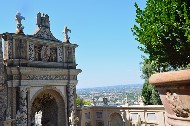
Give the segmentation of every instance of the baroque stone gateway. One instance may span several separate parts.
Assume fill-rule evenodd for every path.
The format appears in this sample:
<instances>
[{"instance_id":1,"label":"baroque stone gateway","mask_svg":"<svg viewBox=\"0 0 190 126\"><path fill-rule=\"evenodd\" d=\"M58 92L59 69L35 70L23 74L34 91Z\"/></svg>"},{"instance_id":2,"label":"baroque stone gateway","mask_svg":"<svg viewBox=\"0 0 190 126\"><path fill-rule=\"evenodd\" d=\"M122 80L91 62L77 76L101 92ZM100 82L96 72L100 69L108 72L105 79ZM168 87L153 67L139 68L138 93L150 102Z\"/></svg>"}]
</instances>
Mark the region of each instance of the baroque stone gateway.
<instances>
[{"instance_id":1,"label":"baroque stone gateway","mask_svg":"<svg viewBox=\"0 0 190 126\"><path fill-rule=\"evenodd\" d=\"M77 65L75 59L75 50L78 45L70 43L69 38L67 33L72 31L65 26L64 33L64 39L62 42L54 37L50 29L50 25L49 16L46 14L37 13L37 29L33 35L25 35L24 30L24 26L22 26L22 21L26 18L22 16L18 11L15 18L17 22L16 31L15 33L8 33L8 32L0 34L0 50L2 50L2 43L4 43L4 52L0 51L0 98L0 126L4 124L1 123L9 119L14 124L20 126L48 125L55 126L74 126L78 119L76 115L76 111L75 100L76 95L77 75L82 71L76 68Z\"/></svg>"}]
</instances>

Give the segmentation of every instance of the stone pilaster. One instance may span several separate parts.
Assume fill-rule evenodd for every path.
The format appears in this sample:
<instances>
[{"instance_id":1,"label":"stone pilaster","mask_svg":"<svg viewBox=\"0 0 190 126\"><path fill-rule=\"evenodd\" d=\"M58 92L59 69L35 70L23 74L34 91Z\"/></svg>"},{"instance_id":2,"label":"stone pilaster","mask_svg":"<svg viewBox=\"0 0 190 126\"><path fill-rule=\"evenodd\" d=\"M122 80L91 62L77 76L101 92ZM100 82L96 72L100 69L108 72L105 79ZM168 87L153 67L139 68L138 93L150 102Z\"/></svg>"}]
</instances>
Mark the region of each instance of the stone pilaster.
<instances>
[{"instance_id":1,"label":"stone pilaster","mask_svg":"<svg viewBox=\"0 0 190 126\"><path fill-rule=\"evenodd\" d=\"M28 60L30 61L34 61L34 57L35 56L34 52L35 54L34 49L34 44L32 42L28 42L28 52L27 50L28 54Z\"/></svg>"},{"instance_id":2,"label":"stone pilaster","mask_svg":"<svg viewBox=\"0 0 190 126\"><path fill-rule=\"evenodd\" d=\"M20 89L20 93L19 91L20 95L20 99L19 104L20 102L19 109L19 114L17 112L17 117L19 115L20 117L16 120L19 121L21 125L26 126L27 126L27 113L28 115L27 106L27 95L28 87L24 86L21 86Z\"/></svg>"},{"instance_id":3,"label":"stone pilaster","mask_svg":"<svg viewBox=\"0 0 190 126\"><path fill-rule=\"evenodd\" d=\"M63 62L63 46L58 46L57 48L57 52L58 62Z\"/></svg>"},{"instance_id":4,"label":"stone pilaster","mask_svg":"<svg viewBox=\"0 0 190 126\"><path fill-rule=\"evenodd\" d=\"M73 60L74 65L76 63L75 58L75 47L72 48Z\"/></svg>"},{"instance_id":5,"label":"stone pilaster","mask_svg":"<svg viewBox=\"0 0 190 126\"><path fill-rule=\"evenodd\" d=\"M0 34L0 121L2 121L6 119L6 115L7 103L7 86L8 85L4 84L4 73L3 75L4 71L3 57L2 46L2 37Z\"/></svg>"},{"instance_id":6,"label":"stone pilaster","mask_svg":"<svg viewBox=\"0 0 190 126\"><path fill-rule=\"evenodd\" d=\"M76 120L77 119L76 114L75 98L76 96L76 85L74 84L68 84L67 87L67 91L68 97L67 95L68 101L68 114L70 126L75 126Z\"/></svg>"},{"instance_id":7,"label":"stone pilaster","mask_svg":"<svg viewBox=\"0 0 190 126\"><path fill-rule=\"evenodd\" d=\"M2 45L2 39L0 35L0 84L4 84L4 75L3 72L4 74L4 69L3 58Z\"/></svg>"}]
</instances>

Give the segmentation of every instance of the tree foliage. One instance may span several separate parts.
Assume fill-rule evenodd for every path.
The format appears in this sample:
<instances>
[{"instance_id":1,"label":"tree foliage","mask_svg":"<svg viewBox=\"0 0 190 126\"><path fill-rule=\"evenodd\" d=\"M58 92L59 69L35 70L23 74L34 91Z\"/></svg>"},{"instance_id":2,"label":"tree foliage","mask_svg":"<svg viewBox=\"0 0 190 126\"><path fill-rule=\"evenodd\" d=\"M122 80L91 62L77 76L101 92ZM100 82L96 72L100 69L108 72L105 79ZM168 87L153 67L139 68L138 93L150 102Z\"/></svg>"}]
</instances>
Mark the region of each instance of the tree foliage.
<instances>
[{"instance_id":1,"label":"tree foliage","mask_svg":"<svg viewBox=\"0 0 190 126\"><path fill-rule=\"evenodd\" d=\"M85 105L92 105L92 103L86 100L84 100L84 99L77 96L76 99L76 105L77 107L81 107Z\"/></svg>"},{"instance_id":2,"label":"tree foliage","mask_svg":"<svg viewBox=\"0 0 190 126\"><path fill-rule=\"evenodd\" d=\"M150 76L158 71L158 68L157 68L155 63L154 62L150 62L150 60L149 60L144 57L143 60L145 61L141 63L142 78L146 81L145 82L143 86L142 93L142 97L143 95L145 102L144 100L145 104L150 105L162 104L160 99L158 91L157 91L153 85L149 84L148 80Z\"/></svg>"},{"instance_id":3,"label":"tree foliage","mask_svg":"<svg viewBox=\"0 0 190 126\"><path fill-rule=\"evenodd\" d=\"M139 8L137 4L135 4L136 10L136 20L137 24L132 28L132 31L136 37L136 40L140 42L141 46L139 46L139 49L149 56L149 60L152 61L156 62L156 65L164 70L168 67L177 68L186 65L190 62L190 6L190 1L188 0L176 1L178 0L147 0L146 8L143 10Z\"/></svg>"},{"instance_id":4,"label":"tree foliage","mask_svg":"<svg viewBox=\"0 0 190 126\"><path fill-rule=\"evenodd\" d=\"M142 73L143 73L142 77L145 81L142 92L143 97L144 96L146 104L159 104L160 101L157 92L153 86L149 84L148 79L152 74L159 72L174 70L179 69L185 69L189 67L188 65L190 62L190 4L190 0L147 0L146 6L142 11L135 2L136 12L136 25L132 29L133 34L136 36L136 40L139 41L140 45L138 48L146 54L149 58L143 58L143 62L141 63L142 67Z\"/></svg>"}]
</instances>

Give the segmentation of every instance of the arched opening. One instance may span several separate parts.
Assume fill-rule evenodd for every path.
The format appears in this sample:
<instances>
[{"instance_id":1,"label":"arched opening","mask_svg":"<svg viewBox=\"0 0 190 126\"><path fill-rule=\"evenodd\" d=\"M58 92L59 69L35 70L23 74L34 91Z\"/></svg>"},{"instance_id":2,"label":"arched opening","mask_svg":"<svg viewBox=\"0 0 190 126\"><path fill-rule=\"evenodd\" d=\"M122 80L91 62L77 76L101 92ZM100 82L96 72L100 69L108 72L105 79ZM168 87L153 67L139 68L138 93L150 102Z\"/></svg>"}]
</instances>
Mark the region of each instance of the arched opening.
<instances>
[{"instance_id":1,"label":"arched opening","mask_svg":"<svg viewBox=\"0 0 190 126\"><path fill-rule=\"evenodd\" d=\"M118 113L112 113L110 116L110 126L123 126L123 121L121 115Z\"/></svg>"},{"instance_id":2,"label":"arched opening","mask_svg":"<svg viewBox=\"0 0 190 126\"><path fill-rule=\"evenodd\" d=\"M36 96L33 101L31 105L31 124L34 125L36 120L35 119L35 114L40 112L40 111L42 112L42 116L41 121L42 126L58 126L62 125L65 126L66 124L66 120L65 105L63 99L60 94L56 91L52 89L48 89L44 91L43 91Z\"/></svg>"}]
</instances>

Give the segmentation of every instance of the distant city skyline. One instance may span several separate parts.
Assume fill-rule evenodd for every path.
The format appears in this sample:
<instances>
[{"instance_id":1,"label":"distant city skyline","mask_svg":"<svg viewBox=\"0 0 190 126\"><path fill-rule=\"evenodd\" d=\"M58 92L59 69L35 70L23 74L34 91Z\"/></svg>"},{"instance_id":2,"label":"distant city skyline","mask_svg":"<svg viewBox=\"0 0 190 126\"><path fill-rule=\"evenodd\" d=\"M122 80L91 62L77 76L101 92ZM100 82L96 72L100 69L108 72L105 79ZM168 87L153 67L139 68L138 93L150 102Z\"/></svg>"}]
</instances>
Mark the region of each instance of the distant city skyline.
<instances>
[{"instance_id":1,"label":"distant city skyline","mask_svg":"<svg viewBox=\"0 0 190 126\"><path fill-rule=\"evenodd\" d=\"M8 0L1 2L0 15L1 13L0 28L0 33L7 32L15 32L16 26L15 16L17 11L18 11L26 18L23 22L24 30L25 34L34 34L36 27L36 16L38 12L46 13L50 16L50 20L51 30L54 36L59 40L63 40L63 36L62 32L65 25L73 31L68 35L72 38L69 40L73 43L80 45L76 50L76 61L78 65L77 68L82 69L82 73L79 74L78 79L79 81L77 87L82 88L108 86L126 84L142 84L144 80L140 79L141 73L139 64L142 60L140 56L144 54L137 49L139 43L135 39L131 31L131 29L135 23L135 18L136 12L134 5L135 1L142 8L144 8L146 4L146 0L128 0L113 1L103 0L105 1L97 0L67 1L63 0L51 1L36 1L38 0L29 1L23 0L15 1Z\"/></svg>"}]
</instances>

